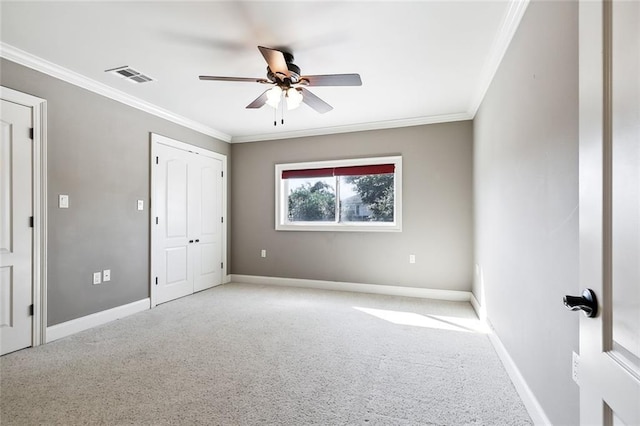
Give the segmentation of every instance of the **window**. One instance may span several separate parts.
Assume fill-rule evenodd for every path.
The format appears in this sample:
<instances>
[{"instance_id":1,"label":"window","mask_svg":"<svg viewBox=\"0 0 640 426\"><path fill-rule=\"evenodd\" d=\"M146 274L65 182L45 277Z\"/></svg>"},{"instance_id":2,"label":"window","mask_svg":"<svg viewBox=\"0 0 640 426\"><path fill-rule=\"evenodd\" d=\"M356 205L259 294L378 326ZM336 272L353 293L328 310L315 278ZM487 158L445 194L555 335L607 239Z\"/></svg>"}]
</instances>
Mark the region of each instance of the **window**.
<instances>
[{"instance_id":1,"label":"window","mask_svg":"<svg viewBox=\"0 0 640 426\"><path fill-rule=\"evenodd\" d=\"M402 158L398 156L287 164L276 164L276 230L325 231L401 231L401 211L402 199L401 194Z\"/></svg>"}]
</instances>

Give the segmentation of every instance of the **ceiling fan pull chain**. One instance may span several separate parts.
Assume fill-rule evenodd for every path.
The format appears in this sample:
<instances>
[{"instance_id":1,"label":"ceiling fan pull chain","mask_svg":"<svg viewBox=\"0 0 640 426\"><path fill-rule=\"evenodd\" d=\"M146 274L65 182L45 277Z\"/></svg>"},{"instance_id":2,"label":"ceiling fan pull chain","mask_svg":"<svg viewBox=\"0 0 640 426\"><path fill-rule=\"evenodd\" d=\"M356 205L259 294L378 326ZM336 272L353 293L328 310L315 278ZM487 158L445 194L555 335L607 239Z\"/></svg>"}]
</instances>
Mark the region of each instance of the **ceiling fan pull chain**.
<instances>
[{"instance_id":1,"label":"ceiling fan pull chain","mask_svg":"<svg viewBox=\"0 0 640 426\"><path fill-rule=\"evenodd\" d=\"M282 104L281 111L281 124L284 125L284 102L280 103Z\"/></svg>"},{"instance_id":2,"label":"ceiling fan pull chain","mask_svg":"<svg viewBox=\"0 0 640 426\"><path fill-rule=\"evenodd\" d=\"M277 126L277 108L274 108L274 127Z\"/></svg>"}]
</instances>

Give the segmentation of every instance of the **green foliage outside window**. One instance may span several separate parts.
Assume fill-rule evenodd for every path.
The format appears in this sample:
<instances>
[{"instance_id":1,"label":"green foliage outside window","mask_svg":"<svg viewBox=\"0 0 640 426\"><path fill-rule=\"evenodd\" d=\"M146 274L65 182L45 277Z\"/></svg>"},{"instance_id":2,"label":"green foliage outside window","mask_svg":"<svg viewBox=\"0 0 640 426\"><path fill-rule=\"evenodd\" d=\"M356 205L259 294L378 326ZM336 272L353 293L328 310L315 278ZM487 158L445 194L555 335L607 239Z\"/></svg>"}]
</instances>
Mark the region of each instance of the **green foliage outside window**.
<instances>
[{"instance_id":1,"label":"green foliage outside window","mask_svg":"<svg viewBox=\"0 0 640 426\"><path fill-rule=\"evenodd\" d=\"M342 201L340 220L350 222L356 221L367 222L394 222L394 174L382 174L378 175L344 176L341 185L349 184L358 195ZM336 196L334 187L323 181L318 181L314 183L306 182L290 192L288 199L288 207L289 221L296 222L335 221L336 211Z\"/></svg>"},{"instance_id":2,"label":"green foliage outside window","mask_svg":"<svg viewBox=\"0 0 640 426\"><path fill-rule=\"evenodd\" d=\"M367 221L392 222L394 218L394 174L378 175L348 176L344 179L347 183L354 184L355 188L363 203L371 213L366 219Z\"/></svg>"},{"instance_id":3,"label":"green foliage outside window","mask_svg":"<svg viewBox=\"0 0 640 426\"><path fill-rule=\"evenodd\" d=\"M288 200L289 221L335 221L335 189L323 181L319 181L314 184L307 182L290 193Z\"/></svg>"}]
</instances>

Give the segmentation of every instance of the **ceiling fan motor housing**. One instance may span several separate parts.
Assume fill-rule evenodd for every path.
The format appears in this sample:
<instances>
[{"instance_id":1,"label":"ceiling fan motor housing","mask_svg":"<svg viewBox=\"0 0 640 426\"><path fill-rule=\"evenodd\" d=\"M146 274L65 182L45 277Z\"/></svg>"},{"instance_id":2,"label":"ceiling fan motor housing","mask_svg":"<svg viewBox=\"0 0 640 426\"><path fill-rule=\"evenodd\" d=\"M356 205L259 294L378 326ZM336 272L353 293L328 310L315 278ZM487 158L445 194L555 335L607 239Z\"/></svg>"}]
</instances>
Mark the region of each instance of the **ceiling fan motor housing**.
<instances>
[{"instance_id":1,"label":"ceiling fan motor housing","mask_svg":"<svg viewBox=\"0 0 640 426\"><path fill-rule=\"evenodd\" d=\"M245 108L252 109L260 108L266 104L273 106L270 102L273 96L279 97L279 102L286 91L287 102L303 102L319 113L325 113L331 111L332 107L303 86L361 86L362 82L359 74L303 75L302 77L300 68L293 63L294 57L289 51L281 48L273 48L257 46L267 63L267 79L238 77L206 76L201 75L200 80L243 82L252 82L276 86L266 90L256 99Z\"/></svg>"},{"instance_id":2,"label":"ceiling fan motor housing","mask_svg":"<svg viewBox=\"0 0 640 426\"><path fill-rule=\"evenodd\" d=\"M300 73L301 71L299 67L291 62L287 62L287 67L289 71L290 76L286 78L282 79L277 76L277 75L273 73L269 67L267 67L267 78L271 81L277 83L282 82L288 87L292 84L298 83L300 79ZM293 59L293 55L289 55L290 58ZM289 58L286 55L285 58Z\"/></svg>"}]
</instances>

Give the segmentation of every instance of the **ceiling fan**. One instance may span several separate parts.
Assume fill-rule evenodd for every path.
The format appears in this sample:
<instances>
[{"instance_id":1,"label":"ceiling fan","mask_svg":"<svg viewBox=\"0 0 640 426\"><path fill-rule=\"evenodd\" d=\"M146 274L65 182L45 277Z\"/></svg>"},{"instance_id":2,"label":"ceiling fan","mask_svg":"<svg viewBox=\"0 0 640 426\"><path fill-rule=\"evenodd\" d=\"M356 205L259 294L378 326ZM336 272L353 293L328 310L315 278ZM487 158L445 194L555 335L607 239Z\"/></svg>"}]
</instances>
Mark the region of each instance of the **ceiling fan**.
<instances>
[{"instance_id":1,"label":"ceiling fan","mask_svg":"<svg viewBox=\"0 0 640 426\"><path fill-rule=\"evenodd\" d=\"M321 114L330 111L334 108L304 87L309 86L361 86L362 82L359 74L306 75L302 75L299 67L293 63L294 58L291 52L265 47L257 46L267 63L267 78L222 77L199 75L200 80L243 82L254 82L274 86L265 91L245 108L252 109L260 108L266 104L276 109L284 97L289 110L296 108L303 102Z\"/></svg>"}]
</instances>

